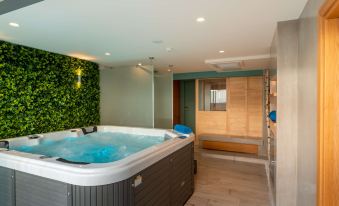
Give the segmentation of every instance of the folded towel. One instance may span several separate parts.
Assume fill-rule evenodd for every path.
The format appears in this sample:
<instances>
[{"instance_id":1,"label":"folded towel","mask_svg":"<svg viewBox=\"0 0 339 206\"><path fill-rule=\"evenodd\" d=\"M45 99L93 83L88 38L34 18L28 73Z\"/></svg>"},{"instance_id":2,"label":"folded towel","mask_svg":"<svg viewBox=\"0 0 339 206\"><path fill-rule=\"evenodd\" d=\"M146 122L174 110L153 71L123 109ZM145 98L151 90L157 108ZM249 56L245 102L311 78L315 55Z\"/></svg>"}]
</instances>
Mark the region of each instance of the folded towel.
<instances>
[{"instance_id":1,"label":"folded towel","mask_svg":"<svg viewBox=\"0 0 339 206\"><path fill-rule=\"evenodd\" d=\"M174 126L174 130L180 133L187 134L191 134L193 132L191 128L187 126L178 124Z\"/></svg>"},{"instance_id":2,"label":"folded towel","mask_svg":"<svg viewBox=\"0 0 339 206\"><path fill-rule=\"evenodd\" d=\"M269 117L275 124L276 120L276 111L272 111L271 113L270 111Z\"/></svg>"}]
</instances>

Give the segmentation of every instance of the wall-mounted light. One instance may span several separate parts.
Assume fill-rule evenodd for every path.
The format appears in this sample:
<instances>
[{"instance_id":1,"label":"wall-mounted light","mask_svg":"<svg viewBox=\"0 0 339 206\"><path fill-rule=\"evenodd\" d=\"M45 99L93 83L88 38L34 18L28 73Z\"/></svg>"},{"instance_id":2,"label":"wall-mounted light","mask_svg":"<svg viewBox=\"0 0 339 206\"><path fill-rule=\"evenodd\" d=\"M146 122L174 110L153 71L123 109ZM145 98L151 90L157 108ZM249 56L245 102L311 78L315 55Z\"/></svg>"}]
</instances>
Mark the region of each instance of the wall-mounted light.
<instances>
[{"instance_id":1,"label":"wall-mounted light","mask_svg":"<svg viewBox=\"0 0 339 206\"><path fill-rule=\"evenodd\" d=\"M81 81L82 71L79 67L75 72L76 72L77 79L76 83L76 87L78 90L81 86Z\"/></svg>"}]
</instances>

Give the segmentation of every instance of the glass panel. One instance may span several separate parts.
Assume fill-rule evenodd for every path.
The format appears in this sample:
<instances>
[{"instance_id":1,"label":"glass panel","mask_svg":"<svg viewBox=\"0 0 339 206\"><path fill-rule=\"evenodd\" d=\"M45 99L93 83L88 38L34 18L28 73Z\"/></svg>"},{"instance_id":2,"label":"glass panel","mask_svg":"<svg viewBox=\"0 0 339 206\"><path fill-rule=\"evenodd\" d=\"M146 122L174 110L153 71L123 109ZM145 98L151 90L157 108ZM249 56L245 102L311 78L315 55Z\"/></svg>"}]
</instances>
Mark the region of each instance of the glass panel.
<instances>
[{"instance_id":1,"label":"glass panel","mask_svg":"<svg viewBox=\"0 0 339 206\"><path fill-rule=\"evenodd\" d=\"M155 128L159 128L170 129L172 128L173 111L173 99L172 101L173 93L173 89L172 91L173 85L173 76L172 72L167 72L165 73L157 73L154 77L154 122Z\"/></svg>"},{"instance_id":2,"label":"glass panel","mask_svg":"<svg viewBox=\"0 0 339 206\"><path fill-rule=\"evenodd\" d=\"M226 111L227 96L226 83L226 79L206 79L202 80L199 80L199 110L202 111Z\"/></svg>"},{"instance_id":3,"label":"glass panel","mask_svg":"<svg viewBox=\"0 0 339 206\"><path fill-rule=\"evenodd\" d=\"M153 106L154 108L153 95L153 66L148 66L136 67L130 67L111 69L105 69L100 71L101 103L100 101L101 119L101 125L112 125L146 127L153 127L154 116Z\"/></svg>"}]
</instances>

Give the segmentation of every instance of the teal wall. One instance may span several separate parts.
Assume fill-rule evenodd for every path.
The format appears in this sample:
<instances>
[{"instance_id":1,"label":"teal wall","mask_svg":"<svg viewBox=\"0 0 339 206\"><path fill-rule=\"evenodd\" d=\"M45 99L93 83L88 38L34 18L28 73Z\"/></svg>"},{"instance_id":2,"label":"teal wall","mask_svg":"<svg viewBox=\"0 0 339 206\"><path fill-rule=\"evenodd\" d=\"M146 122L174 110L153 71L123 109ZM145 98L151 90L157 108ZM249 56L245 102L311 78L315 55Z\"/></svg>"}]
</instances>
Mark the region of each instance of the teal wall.
<instances>
[{"instance_id":1,"label":"teal wall","mask_svg":"<svg viewBox=\"0 0 339 206\"><path fill-rule=\"evenodd\" d=\"M94 63L58 54L0 41L0 138L6 138L62 130L90 125L99 124L100 120L99 108L100 94L98 65ZM79 89L76 86L77 77L76 70L80 68L82 72L82 83Z\"/></svg>"},{"instance_id":2,"label":"teal wall","mask_svg":"<svg viewBox=\"0 0 339 206\"><path fill-rule=\"evenodd\" d=\"M253 70L249 71L242 71L226 72L222 72L210 71L204 72L184 73L180 73L174 74L174 80L187 80L191 79L210 78L235 77L254 76L262 76L263 74L263 70Z\"/></svg>"}]
</instances>

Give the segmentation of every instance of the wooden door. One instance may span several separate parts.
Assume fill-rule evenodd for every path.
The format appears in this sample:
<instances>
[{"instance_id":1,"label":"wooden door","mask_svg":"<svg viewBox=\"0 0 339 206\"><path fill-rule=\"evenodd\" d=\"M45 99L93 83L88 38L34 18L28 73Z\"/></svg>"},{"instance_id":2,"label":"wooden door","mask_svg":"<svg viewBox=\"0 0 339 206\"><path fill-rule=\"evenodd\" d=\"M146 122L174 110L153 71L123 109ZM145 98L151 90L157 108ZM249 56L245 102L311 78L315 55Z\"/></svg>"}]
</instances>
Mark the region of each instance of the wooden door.
<instances>
[{"instance_id":1,"label":"wooden door","mask_svg":"<svg viewBox=\"0 0 339 206\"><path fill-rule=\"evenodd\" d=\"M173 125L179 124L181 123L180 120L180 80L174 80L173 83Z\"/></svg>"},{"instance_id":2,"label":"wooden door","mask_svg":"<svg viewBox=\"0 0 339 206\"><path fill-rule=\"evenodd\" d=\"M319 93L318 112L318 138L319 142L318 149L318 206L334 206L339 205L339 198L338 194L339 190L339 18L339 1L328 1L323 8L321 12L319 48L319 82L318 89Z\"/></svg>"}]
</instances>

